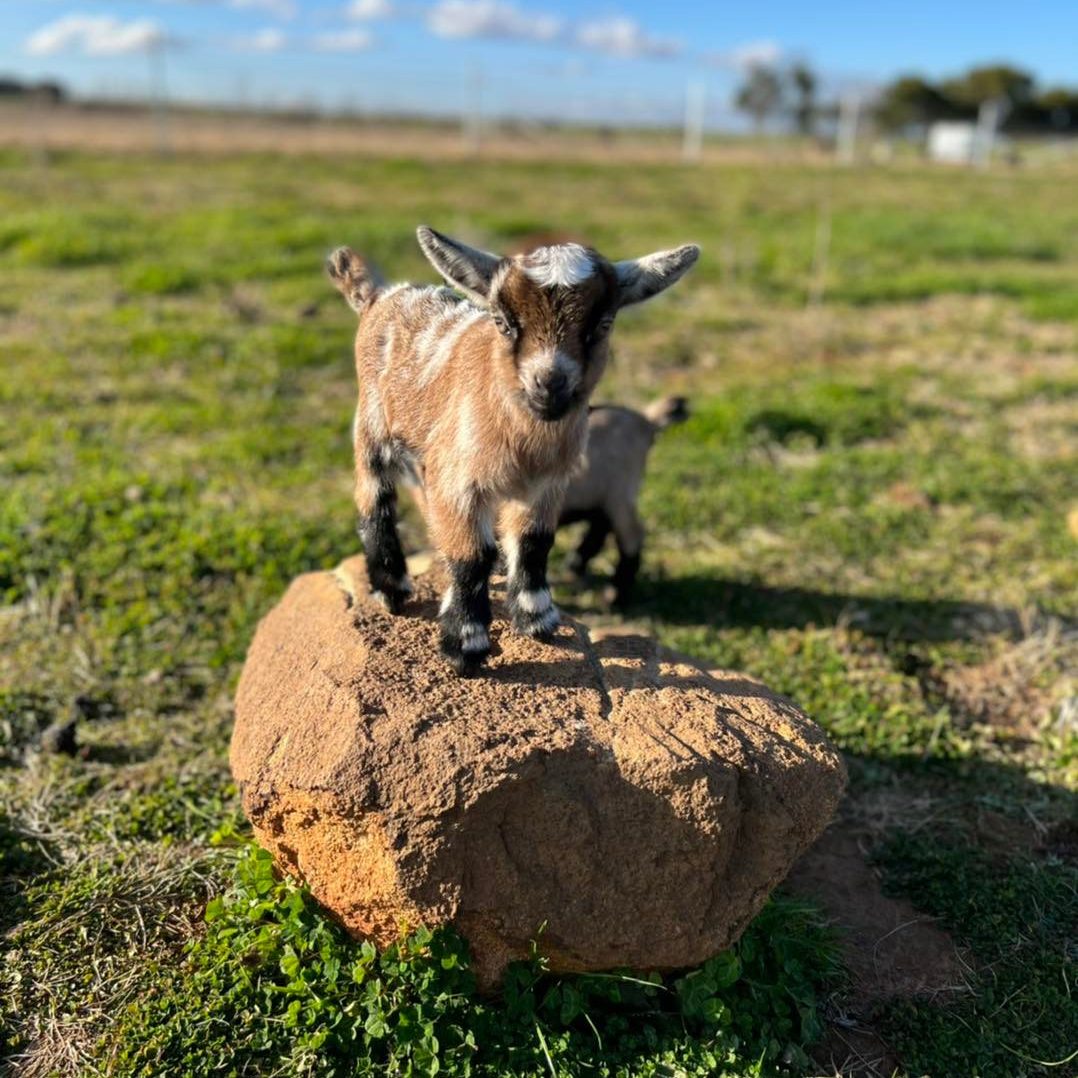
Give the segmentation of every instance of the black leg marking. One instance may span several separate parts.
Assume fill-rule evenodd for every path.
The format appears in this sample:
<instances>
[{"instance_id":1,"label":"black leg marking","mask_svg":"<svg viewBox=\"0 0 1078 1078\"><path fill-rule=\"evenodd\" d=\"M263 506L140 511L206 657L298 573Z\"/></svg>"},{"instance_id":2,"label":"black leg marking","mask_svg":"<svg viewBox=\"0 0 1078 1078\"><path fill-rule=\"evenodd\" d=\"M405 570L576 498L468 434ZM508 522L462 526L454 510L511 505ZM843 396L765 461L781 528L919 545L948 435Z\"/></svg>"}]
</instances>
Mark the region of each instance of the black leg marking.
<instances>
[{"instance_id":1,"label":"black leg marking","mask_svg":"<svg viewBox=\"0 0 1078 1078\"><path fill-rule=\"evenodd\" d=\"M570 558L568 564L570 571L579 577L585 576L590 562L601 550L611 529L610 519L603 510L593 510L586 518L590 524L577 548Z\"/></svg>"},{"instance_id":2,"label":"black leg marking","mask_svg":"<svg viewBox=\"0 0 1078 1078\"><path fill-rule=\"evenodd\" d=\"M468 676L476 673L490 652L489 628L491 621L491 608L488 583L497 552L494 546L483 550L477 558L464 561L449 562L451 584L443 599L440 617L441 627L441 650L459 675Z\"/></svg>"},{"instance_id":3,"label":"black leg marking","mask_svg":"<svg viewBox=\"0 0 1078 1078\"><path fill-rule=\"evenodd\" d=\"M507 591L514 629L522 634L542 638L550 636L559 624L559 614L552 601L547 581L547 561L554 537L552 532L530 532L520 537L518 546L512 549L509 556L510 570Z\"/></svg>"},{"instance_id":4,"label":"black leg marking","mask_svg":"<svg viewBox=\"0 0 1078 1078\"><path fill-rule=\"evenodd\" d=\"M413 589L407 575L407 568L396 525L396 512L397 496L395 486L381 461L372 461L369 465L380 484L374 509L368 516L360 518L357 530L364 545L368 578L372 594L382 600L390 613L398 613Z\"/></svg>"},{"instance_id":5,"label":"black leg marking","mask_svg":"<svg viewBox=\"0 0 1078 1078\"><path fill-rule=\"evenodd\" d=\"M627 605L630 600L639 568L641 559L640 553L628 554L619 549L619 559L613 579L615 593L614 604L620 606Z\"/></svg>"}]
</instances>

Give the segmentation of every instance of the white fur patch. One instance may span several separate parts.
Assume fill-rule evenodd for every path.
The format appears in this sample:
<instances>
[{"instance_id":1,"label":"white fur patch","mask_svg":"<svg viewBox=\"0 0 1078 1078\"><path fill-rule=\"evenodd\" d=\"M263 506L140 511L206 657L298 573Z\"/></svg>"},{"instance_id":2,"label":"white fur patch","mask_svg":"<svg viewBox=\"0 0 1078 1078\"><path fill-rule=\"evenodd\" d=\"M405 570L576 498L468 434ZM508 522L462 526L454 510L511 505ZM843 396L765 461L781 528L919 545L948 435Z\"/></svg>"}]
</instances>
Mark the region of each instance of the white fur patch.
<instances>
[{"instance_id":1,"label":"white fur patch","mask_svg":"<svg viewBox=\"0 0 1078 1078\"><path fill-rule=\"evenodd\" d=\"M454 602L454 590L451 584L444 594L440 606L440 614L443 615L451 608Z\"/></svg>"},{"instance_id":2,"label":"white fur patch","mask_svg":"<svg viewBox=\"0 0 1078 1078\"><path fill-rule=\"evenodd\" d=\"M377 294L377 302L383 302L397 295L403 291L412 287L406 283L398 283L382 291Z\"/></svg>"},{"instance_id":3,"label":"white fur patch","mask_svg":"<svg viewBox=\"0 0 1078 1078\"><path fill-rule=\"evenodd\" d=\"M523 269L531 279L542 287L572 287L590 278L595 271L593 256L583 247L578 244L567 244L556 246L539 248L524 258Z\"/></svg>"},{"instance_id":4,"label":"white fur patch","mask_svg":"<svg viewBox=\"0 0 1078 1078\"><path fill-rule=\"evenodd\" d=\"M507 576L511 579L517 574L519 567L520 546L518 537L511 535L505 535L502 539L502 544L503 552L505 556Z\"/></svg>"},{"instance_id":5,"label":"white fur patch","mask_svg":"<svg viewBox=\"0 0 1078 1078\"><path fill-rule=\"evenodd\" d=\"M363 386L363 419L368 439L375 442L381 442L388 438L389 434L380 392L376 384L369 382Z\"/></svg>"},{"instance_id":6,"label":"white fur patch","mask_svg":"<svg viewBox=\"0 0 1078 1078\"><path fill-rule=\"evenodd\" d=\"M420 336L416 345L416 354L420 369L418 381L420 385L426 386L442 371L450 359L463 334L485 315L482 311L469 305L460 304L455 308L446 312L444 318L438 318Z\"/></svg>"},{"instance_id":7,"label":"white fur patch","mask_svg":"<svg viewBox=\"0 0 1078 1078\"><path fill-rule=\"evenodd\" d=\"M461 397L457 418L456 445L460 466L467 467L478 448L478 436L473 404L469 395L465 394Z\"/></svg>"},{"instance_id":8,"label":"white fur patch","mask_svg":"<svg viewBox=\"0 0 1078 1078\"><path fill-rule=\"evenodd\" d=\"M461 632L461 643L462 651L469 652L487 651L490 646L489 637L486 628L477 622L464 623Z\"/></svg>"},{"instance_id":9,"label":"white fur patch","mask_svg":"<svg viewBox=\"0 0 1078 1078\"><path fill-rule=\"evenodd\" d=\"M550 609L552 605L551 595L549 589L523 590L516 598L516 603L523 611L533 614L540 614Z\"/></svg>"}]
</instances>

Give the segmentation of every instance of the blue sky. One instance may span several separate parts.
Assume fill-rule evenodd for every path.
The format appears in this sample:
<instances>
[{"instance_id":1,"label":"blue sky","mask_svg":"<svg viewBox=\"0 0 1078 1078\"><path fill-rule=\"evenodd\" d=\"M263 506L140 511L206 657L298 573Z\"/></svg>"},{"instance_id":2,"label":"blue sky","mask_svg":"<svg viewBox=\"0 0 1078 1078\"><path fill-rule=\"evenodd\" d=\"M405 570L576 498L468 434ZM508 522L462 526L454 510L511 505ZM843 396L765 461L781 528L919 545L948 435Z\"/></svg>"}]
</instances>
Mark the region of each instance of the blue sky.
<instances>
[{"instance_id":1,"label":"blue sky","mask_svg":"<svg viewBox=\"0 0 1078 1078\"><path fill-rule=\"evenodd\" d=\"M1043 83L1078 83L1078 0L1053 0L1024 4L943 0L807 3L802 0L758 0L754 3L644 3L638 0L315 0L0 0L0 73L61 79L80 92L143 97L150 77L145 46L164 41L170 93L184 98L282 105L305 101L331 107L458 112L479 95L485 111L523 115L646 121L677 118L689 82L705 83L712 123L728 121L730 96L746 64L755 59L809 61L829 88L870 87L907 70L944 77L975 63L1006 60L1031 69Z\"/></svg>"}]
</instances>

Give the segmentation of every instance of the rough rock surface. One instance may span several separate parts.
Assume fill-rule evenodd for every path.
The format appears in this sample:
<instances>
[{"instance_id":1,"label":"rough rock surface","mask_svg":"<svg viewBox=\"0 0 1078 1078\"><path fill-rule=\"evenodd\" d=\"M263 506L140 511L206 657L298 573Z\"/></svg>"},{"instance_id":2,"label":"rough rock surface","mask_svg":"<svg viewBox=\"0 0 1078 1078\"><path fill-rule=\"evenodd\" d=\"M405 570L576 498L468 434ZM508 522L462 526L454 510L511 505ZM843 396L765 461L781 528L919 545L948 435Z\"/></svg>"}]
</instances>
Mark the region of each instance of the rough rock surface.
<instances>
[{"instance_id":1,"label":"rough rock surface","mask_svg":"<svg viewBox=\"0 0 1078 1078\"><path fill-rule=\"evenodd\" d=\"M841 759L819 729L793 705L746 676L705 670L638 635L590 639L584 627L569 620L550 644L512 634L495 590L494 654L483 676L465 681L450 675L437 650L437 579L424 575L404 616L392 617L368 597L361 561L353 559L334 571L301 576L257 629L238 690L231 764L257 837L352 932L386 944L405 927L453 922L469 940L480 979L489 983L537 937L555 969L674 968L698 963L730 944L832 816L846 779Z\"/></svg>"}]
</instances>

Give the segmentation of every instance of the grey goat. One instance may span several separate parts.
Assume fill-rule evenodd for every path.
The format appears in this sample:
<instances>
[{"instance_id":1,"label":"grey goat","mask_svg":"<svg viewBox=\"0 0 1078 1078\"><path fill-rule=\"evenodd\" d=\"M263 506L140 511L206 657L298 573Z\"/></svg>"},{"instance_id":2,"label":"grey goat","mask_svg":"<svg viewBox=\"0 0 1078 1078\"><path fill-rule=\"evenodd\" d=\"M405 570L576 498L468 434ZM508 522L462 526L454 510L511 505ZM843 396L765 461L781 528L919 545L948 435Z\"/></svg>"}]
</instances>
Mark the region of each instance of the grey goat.
<instances>
[{"instance_id":1,"label":"grey goat","mask_svg":"<svg viewBox=\"0 0 1078 1078\"><path fill-rule=\"evenodd\" d=\"M591 408L588 419L588 444L585 466L573 478L563 503L558 527L587 520L588 528L569 562L569 569L579 577L585 576L590 562L601 550L610 532L614 532L619 557L613 580L615 603L621 605L629 600L639 567L644 536L644 528L637 510L637 499L644 476L648 454L659 431L688 419L687 401L681 397L667 397L653 402L642 413L626 407L603 405Z\"/></svg>"}]
</instances>

